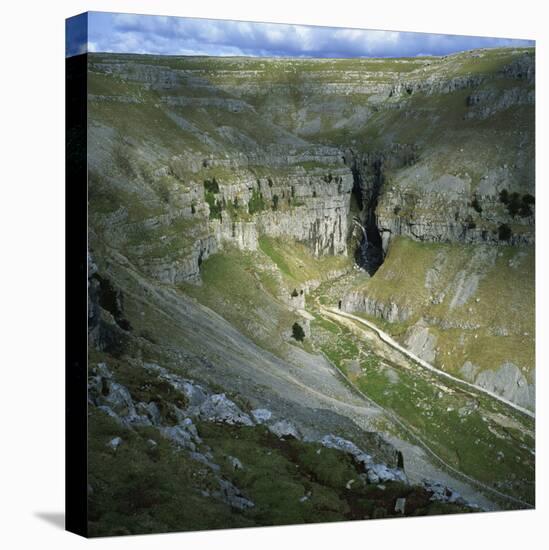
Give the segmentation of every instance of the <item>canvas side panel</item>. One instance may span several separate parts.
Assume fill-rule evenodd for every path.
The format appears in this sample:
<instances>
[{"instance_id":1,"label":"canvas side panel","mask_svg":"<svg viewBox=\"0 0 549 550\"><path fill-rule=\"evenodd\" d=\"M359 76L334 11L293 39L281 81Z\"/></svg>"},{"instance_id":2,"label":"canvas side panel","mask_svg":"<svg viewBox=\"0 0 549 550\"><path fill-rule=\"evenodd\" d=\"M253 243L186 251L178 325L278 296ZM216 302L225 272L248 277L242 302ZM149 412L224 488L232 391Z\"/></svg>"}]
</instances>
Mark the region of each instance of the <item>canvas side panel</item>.
<instances>
[{"instance_id":1,"label":"canvas side panel","mask_svg":"<svg viewBox=\"0 0 549 550\"><path fill-rule=\"evenodd\" d=\"M87 53L66 58L66 250L66 442L66 529L80 535L87 536L87 130Z\"/></svg>"}]
</instances>

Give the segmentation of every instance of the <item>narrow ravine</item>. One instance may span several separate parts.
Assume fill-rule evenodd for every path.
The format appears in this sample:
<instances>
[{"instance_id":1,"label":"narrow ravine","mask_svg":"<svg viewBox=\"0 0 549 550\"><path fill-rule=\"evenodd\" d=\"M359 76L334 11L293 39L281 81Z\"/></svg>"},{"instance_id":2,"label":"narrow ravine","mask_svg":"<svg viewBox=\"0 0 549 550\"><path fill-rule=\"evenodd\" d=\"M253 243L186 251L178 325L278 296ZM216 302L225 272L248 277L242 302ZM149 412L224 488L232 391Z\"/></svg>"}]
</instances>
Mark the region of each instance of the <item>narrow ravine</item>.
<instances>
[{"instance_id":1,"label":"narrow ravine","mask_svg":"<svg viewBox=\"0 0 549 550\"><path fill-rule=\"evenodd\" d=\"M354 225L360 229L361 235L360 243L355 252L355 262L363 269L373 276L383 262L384 257L381 236L377 224L376 210L380 191L384 181L383 168L383 160L381 156L377 156L367 161L353 156L350 166L353 177L353 193L360 212L353 220ZM367 166L368 178L366 179L363 172L364 166Z\"/></svg>"}]
</instances>

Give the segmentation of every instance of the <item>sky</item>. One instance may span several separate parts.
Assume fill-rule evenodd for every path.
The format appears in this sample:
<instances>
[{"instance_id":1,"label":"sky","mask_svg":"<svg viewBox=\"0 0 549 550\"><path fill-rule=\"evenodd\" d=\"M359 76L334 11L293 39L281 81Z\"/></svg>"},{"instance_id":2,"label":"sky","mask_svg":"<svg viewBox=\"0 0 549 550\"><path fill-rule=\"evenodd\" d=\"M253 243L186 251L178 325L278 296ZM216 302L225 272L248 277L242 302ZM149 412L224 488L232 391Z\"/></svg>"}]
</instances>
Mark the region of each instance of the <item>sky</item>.
<instances>
[{"instance_id":1,"label":"sky","mask_svg":"<svg viewBox=\"0 0 549 550\"><path fill-rule=\"evenodd\" d=\"M96 12L90 12L67 20L67 57L86 52L104 52L180 55L241 56L348 58L361 57L411 57L421 55L443 55L471 49L507 46L533 46L535 41L485 37L323 27L312 26L159 16Z\"/></svg>"}]
</instances>

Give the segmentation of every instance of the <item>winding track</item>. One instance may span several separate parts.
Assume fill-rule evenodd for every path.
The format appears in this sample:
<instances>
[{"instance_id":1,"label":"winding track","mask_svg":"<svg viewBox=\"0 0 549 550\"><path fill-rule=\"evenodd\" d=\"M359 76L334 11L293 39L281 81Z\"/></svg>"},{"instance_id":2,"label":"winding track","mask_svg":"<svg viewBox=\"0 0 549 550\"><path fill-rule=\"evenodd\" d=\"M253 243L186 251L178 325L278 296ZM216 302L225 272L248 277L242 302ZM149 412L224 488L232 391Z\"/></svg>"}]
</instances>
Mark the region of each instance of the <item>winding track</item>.
<instances>
[{"instance_id":1,"label":"winding track","mask_svg":"<svg viewBox=\"0 0 549 550\"><path fill-rule=\"evenodd\" d=\"M485 394L499 401L521 413L535 420L535 414L531 411L516 404L491 391L471 383L458 378L450 374L438 369L420 358L396 342L390 335L383 331L371 322L352 314L331 307L329 308L319 305L320 310L323 312L354 320L366 326L371 330L374 331L381 340L410 359L421 367L441 376L451 380L455 383Z\"/></svg>"},{"instance_id":2,"label":"winding track","mask_svg":"<svg viewBox=\"0 0 549 550\"><path fill-rule=\"evenodd\" d=\"M506 400L472 384L467 383L433 367L426 362L420 359L397 343L387 334L372 323L361 318L338 310L334 308L327 308L317 303L321 313L333 319L334 315L358 321L365 325L372 330L386 343L391 346L422 366L438 374L446 376L456 382L465 384L476 390L481 391L499 400L528 415L534 417L534 415L529 411L511 403ZM413 431L397 416L377 403L374 403L381 409L398 425L407 433L437 462L452 473L463 480L494 496L520 505L526 508L533 508L533 505L518 498L499 491L462 472L449 464L431 449L427 443ZM339 369L335 369L340 376L359 394L369 402L374 402L355 386Z\"/></svg>"}]
</instances>

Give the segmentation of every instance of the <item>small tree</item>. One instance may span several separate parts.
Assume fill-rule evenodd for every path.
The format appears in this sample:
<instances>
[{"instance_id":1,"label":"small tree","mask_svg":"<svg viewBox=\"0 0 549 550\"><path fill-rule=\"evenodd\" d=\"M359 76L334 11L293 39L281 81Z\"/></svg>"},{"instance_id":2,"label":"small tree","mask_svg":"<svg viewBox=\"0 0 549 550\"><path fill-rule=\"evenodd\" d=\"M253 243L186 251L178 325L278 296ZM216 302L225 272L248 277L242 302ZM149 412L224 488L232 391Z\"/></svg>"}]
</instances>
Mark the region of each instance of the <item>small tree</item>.
<instances>
[{"instance_id":1,"label":"small tree","mask_svg":"<svg viewBox=\"0 0 549 550\"><path fill-rule=\"evenodd\" d=\"M533 213L531 207L535 202L535 198L530 194L525 194L522 198L522 202L519 211L520 215L524 217L530 216Z\"/></svg>"},{"instance_id":2,"label":"small tree","mask_svg":"<svg viewBox=\"0 0 549 550\"><path fill-rule=\"evenodd\" d=\"M521 201L520 196L517 192L514 192L509 195L507 205L507 209L510 215L514 217L519 213L521 205Z\"/></svg>"},{"instance_id":3,"label":"small tree","mask_svg":"<svg viewBox=\"0 0 549 550\"><path fill-rule=\"evenodd\" d=\"M471 205L475 211L479 213L479 214L482 213L482 209L483 210L481 206L477 196L475 196L472 201Z\"/></svg>"},{"instance_id":4,"label":"small tree","mask_svg":"<svg viewBox=\"0 0 549 550\"><path fill-rule=\"evenodd\" d=\"M294 289L291 294L291 296L295 298L296 297L299 295L298 291L294 287Z\"/></svg>"},{"instance_id":5,"label":"small tree","mask_svg":"<svg viewBox=\"0 0 549 550\"><path fill-rule=\"evenodd\" d=\"M292 327L292 337L297 341L298 341L302 342L305 338L305 334L303 329L299 323L295 322Z\"/></svg>"},{"instance_id":6,"label":"small tree","mask_svg":"<svg viewBox=\"0 0 549 550\"><path fill-rule=\"evenodd\" d=\"M509 200L509 194L507 190L505 189L504 189L500 192L499 196L500 202L502 202L504 204L508 204Z\"/></svg>"},{"instance_id":7,"label":"small tree","mask_svg":"<svg viewBox=\"0 0 549 550\"><path fill-rule=\"evenodd\" d=\"M512 231L510 227L506 224L503 224L499 226L498 231L498 236L500 240L505 241L509 241L512 235Z\"/></svg>"}]
</instances>

